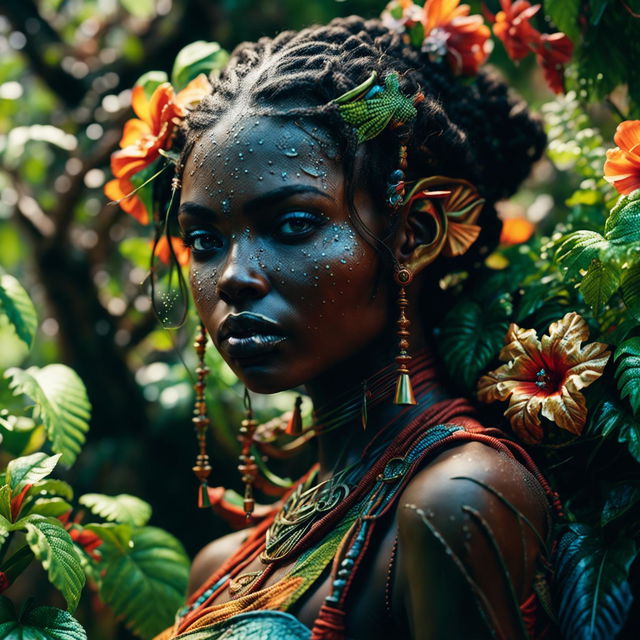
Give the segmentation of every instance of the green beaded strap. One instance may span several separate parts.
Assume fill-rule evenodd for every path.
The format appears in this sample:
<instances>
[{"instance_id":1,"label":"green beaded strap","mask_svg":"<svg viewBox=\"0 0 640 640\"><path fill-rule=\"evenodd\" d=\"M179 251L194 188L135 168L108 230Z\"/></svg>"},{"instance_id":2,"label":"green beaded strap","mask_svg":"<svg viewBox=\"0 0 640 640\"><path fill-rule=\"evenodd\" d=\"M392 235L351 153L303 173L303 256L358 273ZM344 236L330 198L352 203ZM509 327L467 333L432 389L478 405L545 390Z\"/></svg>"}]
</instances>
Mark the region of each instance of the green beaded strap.
<instances>
[{"instance_id":1,"label":"green beaded strap","mask_svg":"<svg viewBox=\"0 0 640 640\"><path fill-rule=\"evenodd\" d=\"M338 97L333 102L338 105L338 110L345 121L355 127L359 144L376 137L387 127L390 122L394 124L402 124L412 120L418 115L414 104L422 95L418 93L412 98L403 95L400 91L398 74L394 72L386 76L383 86L376 84L377 74L374 70L368 79L360 85Z\"/></svg>"}]
</instances>

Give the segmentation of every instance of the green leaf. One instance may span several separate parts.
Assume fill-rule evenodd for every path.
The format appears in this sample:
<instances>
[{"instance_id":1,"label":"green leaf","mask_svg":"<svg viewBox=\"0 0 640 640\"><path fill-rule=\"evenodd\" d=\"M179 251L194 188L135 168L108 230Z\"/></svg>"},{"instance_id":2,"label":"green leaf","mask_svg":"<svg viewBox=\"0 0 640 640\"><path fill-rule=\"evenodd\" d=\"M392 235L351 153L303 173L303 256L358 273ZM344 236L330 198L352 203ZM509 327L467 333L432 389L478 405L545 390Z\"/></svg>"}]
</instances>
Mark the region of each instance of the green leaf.
<instances>
[{"instance_id":1,"label":"green leaf","mask_svg":"<svg viewBox=\"0 0 640 640\"><path fill-rule=\"evenodd\" d=\"M589 424L588 432L594 434L601 433L605 438L615 434L619 443L626 445L631 455L640 463L640 423L635 417L616 402L609 401L605 401L598 408Z\"/></svg>"},{"instance_id":2,"label":"green leaf","mask_svg":"<svg viewBox=\"0 0 640 640\"><path fill-rule=\"evenodd\" d=\"M71 612L75 611L85 580L85 576L74 548L74 544L69 534L59 521L35 515L25 517L26 540L34 554L48 573L49 580L63 595Z\"/></svg>"},{"instance_id":3,"label":"green leaf","mask_svg":"<svg viewBox=\"0 0 640 640\"><path fill-rule=\"evenodd\" d=\"M6 519L10 521L11 519L11 489L9 485L5 485L0 488L0 515Z\"/></svg>"},{"instance_id":4,"label":"green leaf","mask_svg":"<svg viewBox=\"0 0 640 640\"><path fill-rule=\"evenodd\" d=\"M624 271L621 283L622 294L625 305L630 313L636 321L640 321L640 262L630 268Z\"/></svg>"},{"instance_id":5,"label":"green leaf","mask_svg":"<svg viewBox=\"0 0 640 640\"><path fill-rule=\"evenodd\" d=\"M228 54L217 42L195 41L183 48L176 57L171 75L171 82L176 91L183 89L189 82L202 73L208 75L215 70L221 70L226 64L229 58Z\"/></svg>"},{"instance_id":6,"label":"green leaf","mask_svg":"<svg viewBox=\"0 0 640 640\"><path fill-rule=\"evenodd\" d=\"M550 17L552 21L558 29L568 35L572 40L576 39L580 32L580 26L578 22L578 18L580 10L580 0L545 0L544 5L544 12Z\"/></svg>"},{"instance_id":7,"label":"green leaf","mask_svg":"<svg viewBox=\"0 0 640 640\"><path fill-rule=\"evenodd\" d=\"M33 483L31 488L27 491L27 497L60 497L69 500L73 500L73 489L68 483L61 480L53 479L46 479Z\"/></svg>"},{"instance_id":8,"label":"green leaf","mask_svg":"<svg viewBox=\"0 0 640 640\"><path fill-rule=\"evenodd\" d=\"M627 340L618 347L614 355L614 360L618 362L615 375L620 396L623 399L627 397L636 416L640 413L640 337L635 337Z\"/></svg>"},{"instance_id":9,"label":"green leaf","mask_svg":"<svg viewBox=\"0 0 640 640\"><path fill-rule=\"evenodd\" d=\"M29 295L16 278L8 274L0 274L0 311L6 315L14 328L18 337L30 347L32 345L38 324L37 314Z\"/></svg>"},{"instance_id":10,"label":"green leaf","mask_svg":"<svg viewBox=\"0 0 640 640\"><path fill-rule=\"evenodd\" d=\"M618 539L615 544L607 545L600 530L584 524L571 524L569 529L560 539L558 545L555 577L559 599L558 615L563 637L578 640L590 640L615 638L624 624L633 599L627 579L629 568L638 552L634 540L624 538Z\"/></svg>"},{"instance_id":11,"label":"green leaf","mask_svg":"<svg viewBox=\"0 0 640 640\"><path fill-rule=\"evenodd\" d=\"M601 516L601 525L603 526L622 516L640 501L640 487L626 484L615 487L607 497Z\"/></svg>"},{"instance_id":12,"label":"green leaf","mask_svg":"<svg viewBox=\"0 0 640 640\"><path fill-rule=\"evenodd\" d=\"M467 300L457 304L445 316L438 344L439 350L444 355L443 361L449 375L453 381L460 381L467 391L474 391L479 375L497 355L503 345L505 336L508 328L511 305L509 296L503 296L488 306L476 302Z\"/></svg>"},{"instance_id":13,"label":"green leaf","mask_svg":"<svg viewBox=\"0 0 640 640\"><path fill-rule=\"evenodd\" d=\"M592 263L583 279L578 287L585 300L592 308L597 315L618 288L620 284L620 270L614 265L601 262L599 260Z\"/></svg>"},{"instance_id":14,"label":"green leaf","mask_svg":"<svg viewBox=\"0 0 640 640\"><path fill-rule=\"evenodd\" d=\"M34 555L28 545L24 545L2 563L2 571L5 573L11 585L19 575L30 565L34 558Z\"/></svg>"},{"instance_id":15,"label":"green leaf","mask_svg":"<svg viewBox=\"0 0 640 640\"><path fill-rule=\"evenodd\" d=\"M131 539L133 532L131 525L121 524L97 524L91 523L84 528L93 532L111 547L117 549L123 553L127 553L131 546Z\"/></svg>"},{"instance_id":16,"label":"green leaf","mask_svg":"<svg viewBox=\"0 0 640 640\"><path fill-rule=\"evenodd\" d=\"M53 607L43 606L33 608L29 607L19 618L12 603L5 596L0 596L0 638L15 640L87 640L86 633L78 621L73 618L69 612Z\"/></svg>"},{"instance_id":17,"label":"green leaf","mask_svg":"<svg viewBox=\"0 0 640 640\"><path fill-rule=\"evenodd\" d=\"M586 271L594 261L599 259L600 252L607 248L608 244L601 234L593 231L583 230L578 230L564 237L559 241L558 248L555 255L555 259L566 279L573 279L579 276L581 271Z\"/></svg>"},{"instance_id":18,"label":"green leaf","mask_svg":"<svg viewBox=\"0 0 640 640\"><path fill-rule=\"evenodd\" d=\"M52 472L60 458L60 454L49 456L41 452L37 452L29 456L20 457L10 461L7 467L7 481L14 495L20 492L23 487L28 484L32 484L48 476Z\"/></svg>"},{"instance_id":19,"label":"green leaf","mask_svg":"<svg viewBox=\"0 0 640 640\"><path fill-rule=\"evenodd\" d=\"M9 369L4 376L11 378L10 387L16 391L26 394L33 399L36 404L33 416L42 420L54 451L61 454L61 462L68 466L73 464L85 440L85 434L88 430L91 408L84 385L78 375L70 368L61 364L52 364L43 368L31 367L26 370L15 368Z\"/></svg>"},{"instance_id":20,"label":"green leaf","mask_svg":"<svg viewBox=\"0 0 640 640\"><path fill-rule=\"evenodd\" d=\"M605 223L605 238L610 241L612 245L631 245L640 243L640 188L625 196L621 196L617 203L611 210L610 214Z\"/></svg>"},{"instance_id":21,"label":"green leaf","mask_svg":"<svg viewBox=\"0 0 640 640\"><path fill-rule=\"evenodd\" d=\"M151 98L156 88L161 84L168 82L168 75L163 71L149 71L141 76L134 84L142 86L147 99Z\"/></svg>"},{"instance_id":22,"label":"green leaf","mask_svg":"<svg viewBox=\"0 0 640 640\"><path fill-rule=\"evenodd\" d=\"M36 500L27 506L23 507L21 513L25 514L38 514L43 516L58 517L66 513L72 509L72 505L61 498L57 497L52 498L41 498Z\"/></svg>"},{"instance_id":23,"label":"green leaf","mask_svg":"<svg viewBox=\"0 0 640 640\"><path fill-rule=\"evenodd\" d=\"M144 526L148 521L151 516L152 511L150 505L144 501L134 496L126 494L122 494L115 496L91 493L83 495L79 499L79 503L89 508L93 513L102 517L109 521L136 526Z\"/></svg>"},{"instance_id":24,"label":"green leaf","mask_svg":"<svg viewBox=\"0 0 640 640\"><path fill-rule=\"evenodd\" d=\"M183 603L187 584L189 561L180 543L168 533L153 527L144 527L133 532L130 549L113 548L106 538L101 549L108 564L100 588L100 598L110 606L118 617L123 617L128 627L135 633L144 637L151 637L171 625L175 612Z\"/></svg>"}]
</instances>

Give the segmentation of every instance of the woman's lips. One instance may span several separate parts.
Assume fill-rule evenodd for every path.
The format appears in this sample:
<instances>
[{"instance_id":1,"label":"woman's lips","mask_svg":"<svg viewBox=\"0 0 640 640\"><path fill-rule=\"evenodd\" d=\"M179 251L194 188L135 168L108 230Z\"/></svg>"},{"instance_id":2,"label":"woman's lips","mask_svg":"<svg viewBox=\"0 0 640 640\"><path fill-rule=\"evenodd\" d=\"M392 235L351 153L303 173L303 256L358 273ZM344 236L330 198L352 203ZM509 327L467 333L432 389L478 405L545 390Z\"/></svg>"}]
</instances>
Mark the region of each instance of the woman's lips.
<instances>
[{"instance_id":1,"label":"woman's lips","mask_svg":"<svg viewBox=\"0 0 640 640\"><path fill-rule=\"evenodd\" d=\"M230 336L224 339L221 344L221 348L232 358L238 359L249 358L265 355L275 350L279 344L281 344L287 338L281 335L255 334L244 336Z\"/></svg>"},{"instance_id":2,"label":"woman's lips","mask_svg":"<svg viewBox=\"0 0 640 640\"><path fill-rule=\"evenodd\" d=\"M279 324L274 320L261 314L246 312L242 312L238 314L229 314L221 324L218 330L218 341L221 349L231 358L240 359L260 357L276 350L278 345L286 339Z\"/></svg>"}]
</instances>

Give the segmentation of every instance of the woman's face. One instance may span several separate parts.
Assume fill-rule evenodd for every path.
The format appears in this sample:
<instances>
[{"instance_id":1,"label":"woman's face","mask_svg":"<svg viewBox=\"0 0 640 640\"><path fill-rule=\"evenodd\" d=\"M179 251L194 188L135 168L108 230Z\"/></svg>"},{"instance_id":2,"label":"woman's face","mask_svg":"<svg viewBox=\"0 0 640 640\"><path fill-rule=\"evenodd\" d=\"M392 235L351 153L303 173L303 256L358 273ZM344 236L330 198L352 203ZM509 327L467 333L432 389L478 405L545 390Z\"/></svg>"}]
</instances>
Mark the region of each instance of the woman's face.
<instances>
[{"instance_id":1,"label":"woman's face","mask_svg":"<svg viewBox=\"0 0 640 640\"><path fill-rule=\"evenodd\" d=\"M218 350L240 379L254 392L270 393L298 386L316 378L366 346L387 328L388 291L386 278L377 286L378 255L356 230L349 217L342 168L324 131L272 117L240 117L232 124L223 120L202 134L189 157L184 170L179 222L187 244L191 246L191 286L197 310ZM356 190L355 203L363 223L379 236L381 220L365 191Z\"/></svg>"}]
</instances>

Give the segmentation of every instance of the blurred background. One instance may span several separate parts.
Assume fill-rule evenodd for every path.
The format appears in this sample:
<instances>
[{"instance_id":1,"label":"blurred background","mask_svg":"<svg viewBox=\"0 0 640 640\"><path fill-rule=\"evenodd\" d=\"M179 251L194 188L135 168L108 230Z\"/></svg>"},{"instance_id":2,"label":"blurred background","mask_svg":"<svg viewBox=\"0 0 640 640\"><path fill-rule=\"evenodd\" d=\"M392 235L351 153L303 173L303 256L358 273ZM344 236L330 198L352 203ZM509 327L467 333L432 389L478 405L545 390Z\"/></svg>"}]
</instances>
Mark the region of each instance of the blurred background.
<instances>
[{"instance_id":1,"label":"blurred background","mask_svg":"<svg viewBox=\"0 0 640 640\"><path fill-rule=\"evenodd\" d=\"M105 199L101 189L110 176L108 158L117 145L124 122L133 115L130 108L131 88L140 75L150 70L170 71L178 50L194 40L216 41L229 51L240 42L354 13L374 18L386 4L380 0L11 0L0 3L0 266L18 278L28 290L38 309L40 324L35 345L25 361L26 349L8 326L0 326L0 368L62 361L76 369L86 385L94 411L87 443L75 467L66 476L77 492L132 493L153 505L152 524L167 529L181 540L190 555L228 529L214 513L196 508L196 483L191 470L196 450L191 423L194 318L179 330L163 330L151 308L148 287L150 232ZM236 469L236 431L242 416L242 391L234 377L215 355L210 353L211 377L209 406L214 429L209 442L213 468L212 483L241 488ZM524 217L543 226L554 208L576 188L569 177L544 159L517 198L502 207L502 215ZM536 109L553 98L531 56L516 67L497 45L491 59ZM78 614L92 640L132 637L105 613L104 620L90 610L91 593L85 593ZM292 408L292 393L257 400L260 417L266 419ZM607 110L595 106L595 116L608 140L616 124ZM40 443L20 439L19 431L2 445L26 452ZM36 593L40 577L34 572L21 589ZM38 593L39 599L59 604L56 593ZM494 13L499 9L497 0L486 3ZM8 394L5 381L1 381L0 396ZM480 2L471 2L475 13L480 11Z\"/></svg>"}]
</instances>

